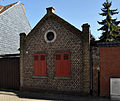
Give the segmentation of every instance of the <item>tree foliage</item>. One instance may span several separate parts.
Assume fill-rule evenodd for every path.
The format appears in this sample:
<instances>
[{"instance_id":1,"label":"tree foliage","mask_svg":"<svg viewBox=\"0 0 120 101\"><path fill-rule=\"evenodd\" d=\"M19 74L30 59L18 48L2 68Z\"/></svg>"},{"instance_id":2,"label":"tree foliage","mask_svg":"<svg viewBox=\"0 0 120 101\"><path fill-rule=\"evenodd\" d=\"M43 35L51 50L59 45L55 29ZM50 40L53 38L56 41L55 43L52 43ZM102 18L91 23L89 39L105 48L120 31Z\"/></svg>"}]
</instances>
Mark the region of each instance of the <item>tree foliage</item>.
<instances>
[{"instance_id":1,"label":"tree foliage","mask_svg":"<svg viewBox=\"0 0 120 101\"><path fill-rule=\"evenodd\" d=\"M116 19L112 19L112 15L118 14L118 12L119 14L118 9L111 10L110 8L112 4L112 2L110 2L107 0L105 0L107 1L103 3L103 8L100 10L102 10L102 14L101 12L100 15L105 17L105 19L100 22L98 20L98 24L102 25L102 27L98 29L98 31L101 30L102 32L102 36L100 37L100 41L120 41L120 31L118 26L120 22L119 20L118 22L116 17Z\"/></svg>"}]
</instances>

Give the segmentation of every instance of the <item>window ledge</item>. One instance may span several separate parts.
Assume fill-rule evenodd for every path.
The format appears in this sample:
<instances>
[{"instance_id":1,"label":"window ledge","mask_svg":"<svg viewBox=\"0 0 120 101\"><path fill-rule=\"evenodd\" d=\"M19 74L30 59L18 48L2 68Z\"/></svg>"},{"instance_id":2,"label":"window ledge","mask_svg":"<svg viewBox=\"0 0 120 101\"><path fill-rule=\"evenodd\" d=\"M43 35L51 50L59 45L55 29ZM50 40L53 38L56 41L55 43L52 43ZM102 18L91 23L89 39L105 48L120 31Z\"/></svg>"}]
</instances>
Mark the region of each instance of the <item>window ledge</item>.
<instances>
[{"instance_id":1,"label":"window ledge","mask_svg":"<svg viewBox=\"0 0 120 101\"><path fill-rule=\"evenodd\" d=\"M48 78L48 76L33 76L33 78L44 78L42 79L47 78Z\"/></svg>"},{"instance_id":2,"label":"window ledge","mask_svg":"<svg viewBox=\"0 0 120 101\"><path fill-rule=\"evenodd\" d=\"M72 79L72 77L54 77L54 79Z\"/></svg>"}]
</instances>

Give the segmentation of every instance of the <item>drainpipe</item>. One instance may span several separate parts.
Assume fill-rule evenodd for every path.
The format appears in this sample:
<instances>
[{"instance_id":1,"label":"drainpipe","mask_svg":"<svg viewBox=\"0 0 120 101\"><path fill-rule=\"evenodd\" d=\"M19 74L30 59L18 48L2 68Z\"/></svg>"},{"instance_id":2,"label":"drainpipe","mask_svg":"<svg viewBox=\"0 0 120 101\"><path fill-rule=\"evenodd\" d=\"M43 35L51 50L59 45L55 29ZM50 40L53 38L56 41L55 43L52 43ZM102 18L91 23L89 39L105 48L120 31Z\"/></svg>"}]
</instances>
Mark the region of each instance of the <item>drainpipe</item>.
<instances>
[{"instance_id":1,"label":"drainpipe","mask_svg":"<svg viewBox=\"0 0 120 101\"><path fill-rule=\"evenodd\" d=\"M98 96L100 96L100 68L98 66L97 70L98 74Z\"/></svg>"},{"instance_id":2,"label":"drainpipe","mask_svg":"<svg viewBox=\"0 0 120 101\"><path fill-rule=\"evenodd\" d=\"M90 44L90 94L92 97L93 93L93 60L92 53L93 55L92 50L92 46Z\"/></svg>"}]
</instances>

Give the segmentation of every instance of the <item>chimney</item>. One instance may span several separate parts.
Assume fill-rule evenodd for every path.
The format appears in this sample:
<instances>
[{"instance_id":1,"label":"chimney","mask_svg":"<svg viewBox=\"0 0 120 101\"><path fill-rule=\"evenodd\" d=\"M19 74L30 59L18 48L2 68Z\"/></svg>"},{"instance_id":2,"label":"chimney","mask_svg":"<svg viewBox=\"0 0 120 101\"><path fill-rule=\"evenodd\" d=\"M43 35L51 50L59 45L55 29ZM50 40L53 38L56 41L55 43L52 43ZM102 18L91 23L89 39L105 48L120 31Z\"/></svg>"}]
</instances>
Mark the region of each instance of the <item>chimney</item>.
<instances>
[{"instance_id":1,"label":"chimney","mask_svg":"<svg viewBox=\"0 0 120 101\"><path fill-rule=\"evenodd\" d=\"M90 30L90 26L87 22L86 24L83 24L82 27L83 37L86 38L90 43L90 34L91 34Z\"/></svg>"},{"instance_id":2,"label":"chimney","mask_svg":"<svg viewBox=\"0 0 120 101\"><path fill-rule=\"evenodd\" d=\"M87 22L86 24L83 24L82 27L82 31L85 32L90 33L90 26Z\"/></svg>"},{"instance_id":3,"label":"chimney","mask_svg":"<svg viewBox=\"0 0 120 101\"><path fill-rule=\"evenodd\" d=\"M46 8L47 12L47 14L54 13L55 9L52 7L48 7L50 8Z\"/></svg>"}]
</instances>

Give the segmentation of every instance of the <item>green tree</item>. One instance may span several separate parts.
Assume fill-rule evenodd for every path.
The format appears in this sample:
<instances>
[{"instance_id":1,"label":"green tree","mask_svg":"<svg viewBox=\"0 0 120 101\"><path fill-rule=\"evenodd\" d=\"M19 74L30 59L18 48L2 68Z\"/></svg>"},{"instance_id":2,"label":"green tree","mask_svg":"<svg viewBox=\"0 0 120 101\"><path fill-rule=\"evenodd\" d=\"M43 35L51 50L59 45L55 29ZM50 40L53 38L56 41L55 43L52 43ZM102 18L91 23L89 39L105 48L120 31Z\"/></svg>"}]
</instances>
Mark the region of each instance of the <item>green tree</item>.
<instances>
[{"instance_id":1,"label":"green tree","mask_svg":"<svg viewBox=\"0 0 120 101\"><path fill-rule=\"evenodd\" d=\"M116 14L120 13L117 11L118 9L111 10L110 8L112 4L112 2L110 2L107 0L103 3L103 8L101 9L102 11L103 12L99 14L106 17L105 18L105 19L100 22L98 20L98 24L102 25L102 27L98 29L98 31L101 30L102 32L102 36L100 37L100 41L118 41L119 40L120 42L120 31L118 26L120 22L119 20L118 22L116 17L116 19L112 19L112 17L111 16L115 14Z\"/></svg>"}]
</instances>

